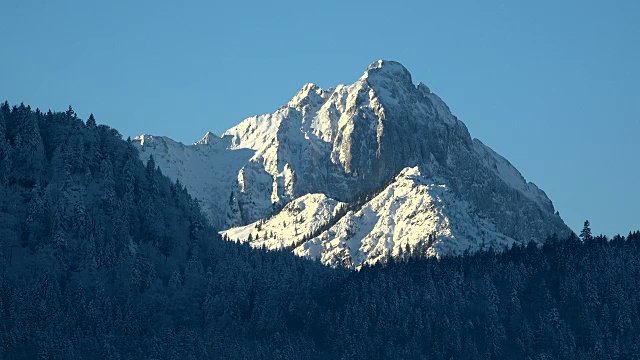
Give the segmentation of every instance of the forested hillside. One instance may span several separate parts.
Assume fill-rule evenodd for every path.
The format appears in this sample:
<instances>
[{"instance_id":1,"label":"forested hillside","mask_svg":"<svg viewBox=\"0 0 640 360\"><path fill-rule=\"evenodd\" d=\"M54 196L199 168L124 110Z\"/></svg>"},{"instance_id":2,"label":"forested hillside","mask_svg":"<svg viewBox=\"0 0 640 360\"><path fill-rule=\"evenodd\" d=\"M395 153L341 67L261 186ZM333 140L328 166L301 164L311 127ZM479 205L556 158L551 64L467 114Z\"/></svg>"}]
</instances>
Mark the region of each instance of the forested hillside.
<instances>
[{"instance_id":1,"label":"forested hillside","mask_svg":"<svg viewBox=\"0 0 640 360\"><path fill-rule=\"evenodd\" d=\"M528 246L517 246L502 253L482 252L469 256L411 261L393 264L383 268L370 268L353 274L340 285L339 294L326 299L331 321L326 326L327 336L321 338L333 354L348 353L347 358L362 358L362 353L380 358L445 359L640 359L640 232L633 232L626 237L618 236L611 240L603 236L589 237L583 241L572 235L569 239L550 239L540 248L531 242Z\"/></svg>"},{"instance_id":2,"label":"forested hillside","mask_svg":"<svg viewBox=\"0 0 640 360\"><path fill-rule=\"evenodd\" d=\"M137 150L123 140L116 130L95 123L93 116L85 123L72 112L44 114L22 105L11 109L5 102L0 111L0 299L0 358L96 358L185 358L188 353L198 358L227 356L242 350L251 355L250 334L268 332L287 313L307 304L302 298L309 297L318 285L343 274L286 253L264 253L223 241L206 222L197 205L180 184L172 184L151 162L145 167L138 158Z\"/></svg>"},{"instance_id":3,"label":"forested hillside","mask_svg":"<svg viewBox=\"0 0 640 360\"><path fill-rule=\"evenodd\" d=\"M365 359L388 358L435 359L640 359L640 232L608 239L584 233L583 238L549 239L544 246L517 246L501 253L486 251L464 256L423 259L406 257L383 267L366 268L357 272L328 268L285 252L264 252L221 240L182 185L170 182L151 161L145 166L138 158L137 151L112 128L77 118L73 111L45 114L23 105L11 108L6 102L0 109L0 359L31 359L35 358L172 359L229 358L246 359Z\"/></svg>"}]
</instances>

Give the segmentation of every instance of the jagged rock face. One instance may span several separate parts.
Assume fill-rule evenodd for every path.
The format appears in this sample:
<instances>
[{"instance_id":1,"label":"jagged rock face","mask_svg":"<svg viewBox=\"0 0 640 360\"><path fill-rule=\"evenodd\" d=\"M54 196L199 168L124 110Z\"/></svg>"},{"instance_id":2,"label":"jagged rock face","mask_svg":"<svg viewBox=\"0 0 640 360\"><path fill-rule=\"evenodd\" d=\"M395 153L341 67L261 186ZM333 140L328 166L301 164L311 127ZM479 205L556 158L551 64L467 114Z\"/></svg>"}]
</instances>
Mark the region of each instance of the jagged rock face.
<instances>
[{"instance_id":1,"label":"jagged rock face","mask_svg":"<svg viewBox=\"0 0 640 360\"><path fill-rule=\"evenodd\" d=\"M462 145L472 150L471 139L465 126L452 116L442 101L424 85L413 86L409 72L398 63L378 61L370 66L362 77L352 85L325 91L312 84L306 84L288 104L273 114L250 118L223 134L232 137L232 149L249 148L257 151L252 161L261 165L253 171L263 171L276 178L273 182L273 200L286 202L305 193L320 192L336 198L345 199L360 191L375 187L407 166L418 165L435 157L436 161L445 162L449 147ZM286 182L287 168L293 173L293 182Z\"/></svg>"},{"instance_id":2,"label":"jagged rock face","mask_svg":"<svg viewBox=\"0 0 640 360\"><path fill-rule=\"evenodd\" d=\"M245 225L269 215L273 209L308 194L323 194L332 199L347 201L355 195L375 188L408 167L418 167L432 179L438 178L456 198L469 203L471 212L487 218L502 235L515 241L542 240L551 233L563 234L570 231L555 212L552 203L540 189L525 180L511 164L479 141L472 139L465 125L454 116L444 102L424 84L414 85L409 72L399 63L381 60L370 65L361 78L352 85L323 90L313 84L306 84L289 102L274 113L248 118L215 140L205 139L191 146L156 147L142 136L134 140L142 149L143 159L153 152L159 166L170 176L180 179L201 203L213 223L222 228ZM200 176L198 181L186 180L194 171L193 165L181 158L191 151L198 160L198 166L211 172L209 176ZM225 175L217 166L223 157Z\"/></svg>"},{"instance_id":3,"label":"jagged rock face","mask_svg":"<svg viewBox=\"0 0 640 360\"><path fill-rule=\"evenodd\" d=\"M404 169L394 182L357 210L350 211L328 230L296 247L293 253L318 260L330 266L343 266L354 268L386 261L390 257L400 258L414 256L439 256L447 254L459 254L467 250L475 250L483 248L503 248L515 242L515 240L497 231L493 223L473 212L468 202L461 200L443 183L422 174L418 167Z\"/></svg>"}]
</instances>

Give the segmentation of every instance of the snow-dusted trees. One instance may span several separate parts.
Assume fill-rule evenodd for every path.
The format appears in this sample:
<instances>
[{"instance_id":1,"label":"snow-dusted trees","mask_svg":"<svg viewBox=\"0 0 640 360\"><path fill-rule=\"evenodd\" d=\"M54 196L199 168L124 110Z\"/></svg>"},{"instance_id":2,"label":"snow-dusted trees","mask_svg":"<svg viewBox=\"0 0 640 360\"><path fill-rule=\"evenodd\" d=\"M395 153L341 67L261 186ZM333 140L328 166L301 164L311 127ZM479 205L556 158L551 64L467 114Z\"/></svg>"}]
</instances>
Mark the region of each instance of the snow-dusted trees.
<instances>
[{"instance_id":1,"label":"snow-dusted trees","mask_svg":"<svg viewBox=\"0 0 640 360\"><path fill-rule=\"evenodd\" d=\"M10 180L18 182L26 188L33 188L40 180L44 171L45 159L44 148L38 124L38 118L30 108L22 104L13 108L7 122L7 130L9 142L12 144L11 158L12 170L10 173Z\"/></svg>"},{"instance_id":2,"label":"snow-dusted trees","mask_svg":"<svg viewBox=\"0 0 640 360\"><path fill-rule=\"evenodd\" d=\"M352 272L342 269L331 269L284 252L262 252L247 245L222 241L181 184L173 183L159 172L152 159L145 168L134 148L108 127L80 121L72 111L46 114L30 113L42 141L42 165L25 153L40 146L16 147L16 115L28 120L27 107L10 109L2 104L0 118L0 143L3 138L1 124L7 124L4 138L13 158L26 160L27 164L4 163L10 176L0 183L0 358L249 358L255 359L384 358L475 359L479 358L582 359L636 359L640 348L637 326L640 322L638 282L640 275L640 231L609 239L591 235L591 241L580 241L573 235L567 239L550 238L544 245L516 246L500 254L483 250L473 255L423 259L419 253L407 253L402 262L386 258L383 265ZM31 166L39 171L37 178L21 178ZM437 241L435 234L425 234L425 247Z\"/></svg>"}]
</instances>

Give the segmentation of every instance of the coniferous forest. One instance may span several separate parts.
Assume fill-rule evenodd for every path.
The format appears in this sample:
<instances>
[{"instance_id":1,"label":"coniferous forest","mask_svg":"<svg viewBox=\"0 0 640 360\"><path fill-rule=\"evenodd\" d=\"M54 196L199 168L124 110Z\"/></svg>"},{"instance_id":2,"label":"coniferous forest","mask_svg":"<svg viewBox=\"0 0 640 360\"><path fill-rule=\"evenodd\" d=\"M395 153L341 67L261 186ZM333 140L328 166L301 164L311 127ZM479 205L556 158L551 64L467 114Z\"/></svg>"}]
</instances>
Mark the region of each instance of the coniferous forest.
<instances>
[{"instance_id":1,"label":"coniferous forest","mask_svg":"<svg viewBox=\"0 0 640 360\"><path fill-rule=\"evenodd\" d=\"M116 130L97 124L93 116L84 122L72 111L44 113L23 105L11 107L5 102L0 108L0 359L262 359L640 359L640 231L612 238L591 235L586 226L580 237L551 238L543 245L516 246L503 252L486 251L457 257L406 259L355 272L330 268L296 257L288 252L265 252L222 240L207 223L198 206L180 183L173 183L150 161L144 166L133 147Z\"/></svg>"}]
</instances>

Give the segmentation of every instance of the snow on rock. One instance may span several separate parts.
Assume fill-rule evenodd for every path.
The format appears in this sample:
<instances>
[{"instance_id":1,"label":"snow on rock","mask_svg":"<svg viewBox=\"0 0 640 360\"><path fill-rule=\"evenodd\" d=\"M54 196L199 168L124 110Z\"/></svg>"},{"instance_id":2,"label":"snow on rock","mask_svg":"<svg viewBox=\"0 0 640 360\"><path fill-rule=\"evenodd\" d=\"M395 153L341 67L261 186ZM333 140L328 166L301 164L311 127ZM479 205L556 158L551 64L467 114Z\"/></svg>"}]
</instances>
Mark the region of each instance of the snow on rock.
<instances>
[{"instance_id":1,"label":"snow on rock","mask_svg":"<svg viewBox=\"0 0 640 360\"><path fill-rule=\"evenodd\" d=\"M370 65L355 83L324 90L312 83L305 84L286 105L272 113L247 118L218 137L208 132L200 142L187 146L163 137L141 136L133 140L145 161L151 153L164 173L181 181L199 202L212 223L220 229L239 228L270 216L274 210L309 194L322 194L327 198L348 202L354 195L372 191L407 168L418 168L440 182L427 186L421 202L403 202L404 206L435 206L441 198L448 206L442 209L461 209L457 213L427 212L432 217L421 219L443 224L435 226L437 241L429 247L435 254L457 251L479 238L457 222L476 224L472 228L487 237L486 242L507 243L505 239L540 242L553 233L564 235L570 232L543 191L527 181L508 161L477 140L473 140L464 124L452 114L447 105L423 83L414 84L409 71L397 62L380 60ZM306 248L296 248L295 252L331 264L345 264L339 260L326 260L328 256L337 256L359 264L380 259L389 243L391 256L397 256L396 244L419 244L418 236L399 225L396 212L371 205L371 209L349 215L358 227L356 236L351 233L357 229L343 225L345 233L349 229L349 240L342 244L345 235L336 228L326 233L337 241L331 251L324 251L330 242L314 239L318 246L305 243ZM268 248L287 247L301 239L282 232L279 240L263 244ZM439 229L446 223L453 236L447 238ZM242 242L242 233L228 232L228 237ZM309 233L316 223L305 223L308 229L298 229L301 234ZM378 221L388 223L387 227L378 226ZM488 230L492 227L503 238Z\"/></svg>"},{"instance_id":2,"label":"snow on rock","mask_svg":"<svg viewBox=\"0 0 640 360\"><path fill-rule=\"evenodd\" d=\"M253 247L275 250L290 248L301 243L306 236L315 231L322 225L328 222L334 215L337 209L345 204L327 197L323 194L308 194L290 202L279 212L270 218L262 219L248 225L230 229L220 233L231 241L244 242L249 241Z\"/></svg>"},{"instance_id":3,"label":"snow on rock","mask_svg":"<svg viewBox=\"0 0 640 360\"><path fill-rule=\"evenodd\" d=\"M422 175L417 167L404 169L394 182L358 210L350 212L327 231L296 248L294 254L320 260L325 265L358 268L364 265L373 265L390 257L399 258L415 256L423 257L460 254L466 250L473 251L490 248L501 249L516 241L498 232L492 222L474 213L469 203L456 197L446 184Z\"/></svg>"},{"instance_id":4,"label":"snow on rock","mask_svg":"<svg viewBox=\"0 0 640 360\"><path fill-rule=\"evenodd\" d=\"M344 204L320 194L305 195L291 202L278 214L245 226L230 229L220 233L232 241L249 242L252 247L273 250L292 249L295 254L320 261L329 266L342 266L357 269L363 266L386 261L391 257L398 258L414 256L424 257L446 255L491 248L500 250L516 241L498 232L494 224L473 211L468 202L458 199L446 184L423 175L418 167L404 169L391 184L359 208L345 213L329 229L312 238L308 237L339 214L339 210Z\"/></svg>"},{"instance_id":5,"label":"snow on rock","mask_svg":"<svg viewBox=\"0 0 640 360\"><path fill-rule=\"evenodd\" d=\"M507 184L538 204L550 212L554 210L552 203L543 191L538 188L535 184L526 181L519 171L507 160L503 157L477 139L473 140L474 149L481 157L482 163L502 179Z\"/></svg>"}]
</instances>

